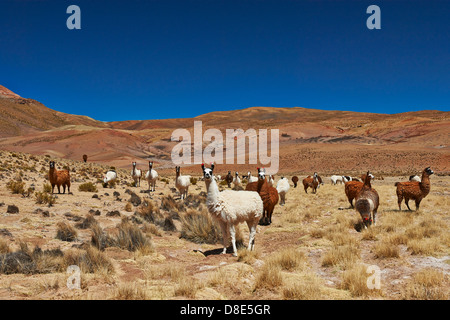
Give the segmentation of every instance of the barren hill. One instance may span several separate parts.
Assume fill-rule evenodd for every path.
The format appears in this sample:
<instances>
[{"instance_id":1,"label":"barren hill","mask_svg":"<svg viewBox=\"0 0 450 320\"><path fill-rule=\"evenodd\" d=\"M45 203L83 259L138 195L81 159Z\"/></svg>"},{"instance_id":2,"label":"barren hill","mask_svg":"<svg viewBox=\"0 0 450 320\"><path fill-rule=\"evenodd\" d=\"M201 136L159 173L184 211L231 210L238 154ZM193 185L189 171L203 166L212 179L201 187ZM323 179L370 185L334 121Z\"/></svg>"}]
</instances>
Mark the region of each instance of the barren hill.
<instances>
[{"instance_id":1,"label":"barren hill","mask_svg":"<svg viewBox=\"0 0 450 320\"><path fill-rule=\"evenodd\" d=\"M450 156L448 143L450 139L450 112L428 110L395 114L380 114L357 112L321 110L296 107L289 108L255 107L238 110L213 112L186 119L146 120L129 120L104 123L87 117L62 113L48 108L35 100L23 98L0 85L0 139L0 149L38 154L47 154L64 158L78 160L86 153L91 161L127 168L132 160L136 160L143 166L149 160L155 161L161 170L172 170L171 150L177 143L170 140L172 133L176 128L186 128L193 134L194 121L202 121L203 129L214 128L221 130L225 140L225 129L280 129L280 173L308 173L319 171L327 174L335 171L357 173L368 169L384 174L416 173L426 166L433 166L436 172L450 173ZM255 165L221 165L222 170L246 171L255 169ZM198 167L184 169L188 172L198 173Z\"/></svg>"}]
</instances>

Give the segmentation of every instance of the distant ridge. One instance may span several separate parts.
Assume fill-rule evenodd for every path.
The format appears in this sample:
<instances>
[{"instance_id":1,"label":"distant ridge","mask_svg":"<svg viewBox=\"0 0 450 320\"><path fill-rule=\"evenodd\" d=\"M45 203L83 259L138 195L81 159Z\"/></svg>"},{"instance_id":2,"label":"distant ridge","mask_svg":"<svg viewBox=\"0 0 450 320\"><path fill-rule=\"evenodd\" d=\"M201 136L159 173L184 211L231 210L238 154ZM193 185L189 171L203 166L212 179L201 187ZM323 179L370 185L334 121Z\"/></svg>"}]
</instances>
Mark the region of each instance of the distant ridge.
<instances>
[{"instance_id":1,"label":"distant ridge","mask_svg":"<svg viewBox=\"0 0 450 320\"><path fill-rule=\"evenodd\" d=\"M374 113L312 109L298 107L286 108L264 107L252 107L238 110L210 112L193 118L153 120L134 120L103 122L84 116L67 114L50 109L36 100L23 98L0 85L0 149L61 157L80 160L83 154L87 154L90 160L119 167L128 167L133 160L143 163L153 160L159 168L172 168L171 151L177 142L171 141L171 133L178 128L184 128L193 133L194 121L202 121L203 132L209 128L216 128L225 134L225 129L280 129L280 170L286 172L335 170L359 173L359 169L387 172L406 170L412 174L430 165L435 171L450 172L450 148L448 140L450 135L450 112L427 110L394 114L378 114ZM224 165L222 170L247 171L254 167L249 165L240 167Z\"/></svg>"}]
</instances>

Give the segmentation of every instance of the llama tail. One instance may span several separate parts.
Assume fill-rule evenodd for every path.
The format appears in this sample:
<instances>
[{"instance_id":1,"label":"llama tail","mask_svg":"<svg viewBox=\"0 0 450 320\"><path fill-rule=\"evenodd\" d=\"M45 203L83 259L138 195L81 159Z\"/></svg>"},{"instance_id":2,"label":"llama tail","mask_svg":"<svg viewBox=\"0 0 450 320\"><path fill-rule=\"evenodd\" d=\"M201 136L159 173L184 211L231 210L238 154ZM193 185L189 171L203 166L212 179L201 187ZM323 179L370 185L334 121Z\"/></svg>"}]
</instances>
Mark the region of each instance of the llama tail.
<instances>
[{"instance_id":1,"label":"llama tail","mask_svg":"<svg viewBox=\"0 0 450 320\"><path fill-rule=\"evenodd\" d=\"M365 213L372 212L374 208L374 204L372 200L370 199L358 199L355 204L355 209L360 213Z\"/></svg>"}]
</instances>

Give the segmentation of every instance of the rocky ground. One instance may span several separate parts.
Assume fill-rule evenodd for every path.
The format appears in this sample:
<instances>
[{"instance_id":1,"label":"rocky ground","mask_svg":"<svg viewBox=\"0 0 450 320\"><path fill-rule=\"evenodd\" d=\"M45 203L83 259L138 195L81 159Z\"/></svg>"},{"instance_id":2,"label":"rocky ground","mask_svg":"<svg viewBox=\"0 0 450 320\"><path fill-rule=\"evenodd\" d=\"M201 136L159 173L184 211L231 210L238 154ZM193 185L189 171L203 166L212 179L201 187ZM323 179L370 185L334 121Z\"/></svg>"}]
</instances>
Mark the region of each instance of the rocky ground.
<instances>
[{"instance_id":1,"label":"rocky ground","mask_svg":"<svg viewBox=\"0 0 450 320\"><path fill-rule=\"evenodd\" d=\"M436 174L431 177L432 188L418 212L398 211L394 183L408 177L386 177L373 183L381 198L378 224L366 230L360 230L360 217L350 208L342 185L331 186L327 176L323 176L325 184L318 189L317 194L305 193L302 187L290 188L285 206L276 206L271 226L258 226L254 253L241 247L237 258L228 253L222 256L220 237L204 206L204 181L199 181L189 189L190 197L185 201L180 200L174 184L174 174L164 173L158 181L155 192L147 192L147 181L135 188L128 171L118 168L119 180L114 186L105 188L100 181L108 167L100 164L55 158L58 169L67 166L71 173L71 194L58 194L53 198L46 191L49 157L5 151L0 152L0 299L445 299L449 299L450 245L448 209L450 205L449 177ZM82 268L80 289L69 289L66 284L69 277L67 266L75 263ZM379 271L380 289L367 288L368 266ZM249 230L240 224L240 237L245 245ZM60 236L65 229L73 238ZM43 250L42 255L34 252L37 247ZM97 190L86 187L90 181ZM80 192L80 185L89 190ZM128 236L131 242L121 241ZM42 203L49 200L55 204Z\"/></svg>"}]
</instances>

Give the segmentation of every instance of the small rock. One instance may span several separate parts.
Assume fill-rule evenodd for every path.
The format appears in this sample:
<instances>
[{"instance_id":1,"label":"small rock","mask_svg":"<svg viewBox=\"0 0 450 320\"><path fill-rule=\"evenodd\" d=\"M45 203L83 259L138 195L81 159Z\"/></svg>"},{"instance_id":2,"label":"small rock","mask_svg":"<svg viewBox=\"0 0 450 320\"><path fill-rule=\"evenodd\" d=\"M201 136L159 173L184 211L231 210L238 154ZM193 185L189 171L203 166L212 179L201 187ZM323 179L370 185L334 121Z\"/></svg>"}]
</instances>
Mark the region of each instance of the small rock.
<instances>
[{"instance_id":1,"label":"small rock","mask_svg":"<svg viewBox=\"0 0 450 320\"><path fill-rule=\"evenodd\" d=\"M117 210L113 211L111 211L107 213L106 212L106 216L110 217L113 216L119 216L120 218L120 212Z\"/></svg>"},{"instance_id":2,"label":"small rock","mask_svg":"<svg viewBox=\"0 0 450 320\"><path fill-rule=\"evenodd\" d=\"M17 206L13 205L8 205L7 209L7 213L10 213L15 214L19 213L19 208Z\"/></svg>"},{"instance_id":3,"label":"small rock","mask_svg":"<svg viewBox=\"0 0 450 320\"><path fill-rule=\"evenodd\" d=\"M89 214L91 214L96 216L100 216L101 214L100 210L98 210L90 209L89 212Z\"/></svg>"}]
</instances>

